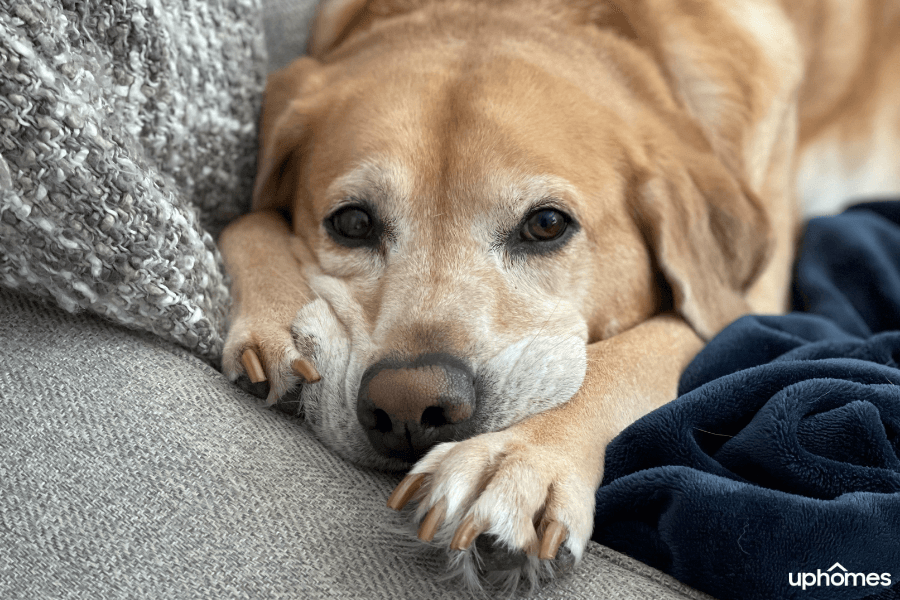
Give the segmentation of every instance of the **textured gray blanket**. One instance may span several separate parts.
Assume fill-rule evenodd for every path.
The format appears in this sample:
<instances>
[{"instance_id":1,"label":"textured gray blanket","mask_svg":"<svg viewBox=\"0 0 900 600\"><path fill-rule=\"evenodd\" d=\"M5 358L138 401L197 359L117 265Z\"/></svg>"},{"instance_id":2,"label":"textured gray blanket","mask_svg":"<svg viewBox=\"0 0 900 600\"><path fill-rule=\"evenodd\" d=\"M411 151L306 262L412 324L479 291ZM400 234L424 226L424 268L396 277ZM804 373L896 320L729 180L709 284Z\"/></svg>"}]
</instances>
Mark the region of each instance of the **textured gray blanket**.
<instances>
[{"instance_id":1,"label":"textured gray blanket","mask_svg":"<svg viewBox=\"0 0 900 600\"><path fill-rule=\"evenodd\" d=\"M103 0L0 0L0 284L52 299L68 311L91 310L125 325L157 333L211 360L220 355L228 298L221 261L213 240L226 222L247 209L255 164L256 126L265 72L262 15L258 0L122 0L114 3Z\"/></svg>"}]
</instances>

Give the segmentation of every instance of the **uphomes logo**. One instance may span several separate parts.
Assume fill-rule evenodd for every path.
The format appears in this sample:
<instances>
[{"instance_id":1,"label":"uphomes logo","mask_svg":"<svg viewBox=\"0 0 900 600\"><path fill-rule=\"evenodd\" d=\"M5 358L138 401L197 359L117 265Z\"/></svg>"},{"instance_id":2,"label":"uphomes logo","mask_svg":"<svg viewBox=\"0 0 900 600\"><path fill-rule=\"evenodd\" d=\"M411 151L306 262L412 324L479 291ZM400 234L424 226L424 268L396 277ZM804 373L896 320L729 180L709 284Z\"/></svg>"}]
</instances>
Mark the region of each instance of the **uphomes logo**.
<instances>
[{"instance_id":1,"label":"uphomes logo","mask_svg":"<svg viewBox=\"0 0 900 600\"><path fill-rule=\"evenodd\" d=\"M891 573L885 573L851 573L839 563L835 563L825 572L817 569L816 573L789 573L789 582L791 586L800 586L804 590L808 587L816 586L849 587L882 586L887 587L891 585Z\"/></svg>"}]
</instances>

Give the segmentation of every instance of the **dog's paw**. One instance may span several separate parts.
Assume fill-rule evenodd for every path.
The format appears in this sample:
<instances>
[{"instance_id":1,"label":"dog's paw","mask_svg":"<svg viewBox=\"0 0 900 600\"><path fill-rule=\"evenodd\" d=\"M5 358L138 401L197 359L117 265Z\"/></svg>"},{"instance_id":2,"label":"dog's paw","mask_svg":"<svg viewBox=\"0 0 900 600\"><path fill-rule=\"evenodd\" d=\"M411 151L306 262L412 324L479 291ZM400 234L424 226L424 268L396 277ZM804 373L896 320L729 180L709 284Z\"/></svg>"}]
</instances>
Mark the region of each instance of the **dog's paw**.
<instances>
[{"instance_id":1,"label":"dog's paw","mask_svg":"<svg viewBox=\"0 0 900 600\"><path fill-rule=\"evenodd\" d=\"M316 363L321 360L320 325L322 314L330 315L331 311L323 300L315 300L292 314L268 314L261 316L254 314L239 314L233 319L223 350L222 370L232 382L245 374L253 384L268 383L267 400L271 405L300 383L317 383L321 377Z\"/></svg>"},{"instance_id":2,"label":"dog's paw","mask_svg":"<svg viewBox=\"0 0 900 600\"><path fill-rule=\"evenodd\" d=\"M484 574L491 571L515 571L533 584L541 577L562 546L577 563L581 558L592 531L598 466L578 463L591 458L564 443L535 443L515 426L504 431L484 434L465 441L447 443L437 446L417 464L395 490L388 501L389 507L399 510L412 500L418 502L416 517L421 522L418 532L419 539L449 548L452 564L462 567L462 575L471 586L475 580L474 568Z\"/></svg>"}]
</instances>

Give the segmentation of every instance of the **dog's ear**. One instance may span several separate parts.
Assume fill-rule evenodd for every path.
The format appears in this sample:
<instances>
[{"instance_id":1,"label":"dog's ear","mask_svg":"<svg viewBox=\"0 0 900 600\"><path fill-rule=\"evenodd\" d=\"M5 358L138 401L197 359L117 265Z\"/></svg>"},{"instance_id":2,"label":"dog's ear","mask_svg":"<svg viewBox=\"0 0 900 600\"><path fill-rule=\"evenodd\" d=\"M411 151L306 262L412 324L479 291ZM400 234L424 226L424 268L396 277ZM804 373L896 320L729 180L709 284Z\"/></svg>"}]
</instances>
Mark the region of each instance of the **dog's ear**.
<instances>
[{"instance_id":1,"label":"dog's ear","mask_svg":"<svg viewBox=\"0 0 900 600\"><path fill-rule=\"evenodd\" d=\"M300 160L309 135L309 127L314 105L311 97L318 87L316 73L320 64L312 58L304 57L295 61L285 68L271 75L267 82L260 126L260 141L256 179L253 192L252 207L253 211L266 209L291 208L299 174Z\"/></svg>"},{"instance_id":2,"label":"dog's ear","mask_svg":"<svg viewBox=\"0 0 900 600\"><path fill-rule=\"evenodd\" d=\"M365 19L369 0L324 0L319 5L307 47L308 54L313 57L320 58L342 41L351 29Z\"/></svg>"},{"instance_id":3,"label":"dog's ear","mask_svg":"<svg viewBox=\"0 0 900 600\"><path fill-rule=\"evenodd\" d=\"M675 307L702 338L709 339L730 321L750 311L744 293L764 265L771 242L771 225L756 193L789 195L792 184L782 162L792 154L796 139L796 97L802 77L802 54L793 26L777 3L736 0L726 3L715 0L612 0L613 9L601 14L602 24L631 39L653 57L675 100L694 124L679 123L672 129L679 141L662 151L663 140L655 140L656 155L646 177L641 175L636 204L639 221L673 292ZM759 34L759 25L764 23L767 35ZM672 124L681 117L671 115Z\"/></svg>"},{"instance_id":4,"label":"dog's ear","mask_svg":"<svg viewBox=\"0 0 900 600\"><path fill-rule=\"evenodd\" d=\"M638 222L655 256L659 268L672 289L675 308L703 339L710 339L730 322L751 311L743 294L766 262L771 245L770 225L758 199L743 185L730 174L712 154L698 152L695 156L679 157L643 179L637 186L634 206Z\"/></svg>"},{"instance_id":5,"label":"dog's ear","mask_svg":"<svg viewBox=\"0 0 900 600\"><path fill-rule=\"evenodd\" d=\"M652 55L681 105L697 121L716 155L732 173L738 174L755 190L761 189L770 170L792 152L796 138L796 99L803 76L803 54L794 27L778 3L764 3L753 0L735 0L725 3L715 0L612 0L612 6L604 12L600 24L631 38Z\"/></svg>"}]
</instances>

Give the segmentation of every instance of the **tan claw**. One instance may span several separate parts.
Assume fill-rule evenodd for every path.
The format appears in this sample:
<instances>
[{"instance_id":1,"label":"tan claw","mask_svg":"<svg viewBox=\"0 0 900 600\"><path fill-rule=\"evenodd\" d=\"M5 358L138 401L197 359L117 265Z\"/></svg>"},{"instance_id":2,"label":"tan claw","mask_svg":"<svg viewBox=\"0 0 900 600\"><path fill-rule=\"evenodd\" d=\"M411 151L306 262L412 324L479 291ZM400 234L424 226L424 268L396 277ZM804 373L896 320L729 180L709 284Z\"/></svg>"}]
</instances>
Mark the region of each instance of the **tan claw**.
<instances>
[{"instance_id":1,"label":"tan claw","mask_svg":"<svg viewBox=\"0 0 900 600\"><path fill-rule=\"evenodd\" d=\"M392 509L399 511L404 507L421 487L425 478L425 473L407 475L392 492L387 502L387 506Z\"/></svg>"},{"instance_id":2,"label":"tan claw","mask_svg":"<svg viewBox=\"0 0 900 600\"><path fill-rule=\"evenodd\" d=\"M568 536L568 532L565 526L556 521L552 521L547 526L540 544L539 559L544 560L551 560L555 558L561 544Z\"/></svg>"},{"instance_id":3,"label":"tan claw","mask_svg":"<svg viewBox=\"0 0 900 600\"><path fill-rule=\"evenodd\" d=\"M474 540L484 531L485 527L475 523L474 515L469 515L459 527L455 533L450 545L450 548L454 550L465 550L469 548Z\"/></svg>"},{"instance_id":4,"label":"tan claw","mask_svg":"<svg viewBox=\"0 0 900 600\"><path fill-rule=\"evenodd\" d=\"M316 383L322 378L310 360L302 358L293 360L291 364L293 372L304 379L308 383Z\"/></svg>"},{"instance_id":5,"label":"tan claw","mask_svg":"<svg viewBox=\"0 0 900 600\"><path fill-rule=\"evenodd\" d=\"M442 524L446 513L446 501L442 498L429 510L422 522L418 531L417 537L421 540L427 542L432 541L436 533Z\"/></svg>"},{"instance_id":6,"label":"tan claw","mask_svg":"<svg viewBox=\"0 0 900 600\"><path fill-rule=\"evenodd\" d=\"M247 348L242 354L241 361L249 378L252 383L258 383L266 381L267 379L259 358L256 353L252 348Z\"/></svg>"}]
</instances>

